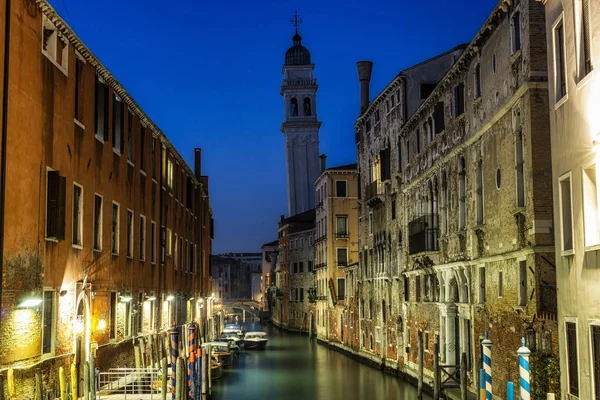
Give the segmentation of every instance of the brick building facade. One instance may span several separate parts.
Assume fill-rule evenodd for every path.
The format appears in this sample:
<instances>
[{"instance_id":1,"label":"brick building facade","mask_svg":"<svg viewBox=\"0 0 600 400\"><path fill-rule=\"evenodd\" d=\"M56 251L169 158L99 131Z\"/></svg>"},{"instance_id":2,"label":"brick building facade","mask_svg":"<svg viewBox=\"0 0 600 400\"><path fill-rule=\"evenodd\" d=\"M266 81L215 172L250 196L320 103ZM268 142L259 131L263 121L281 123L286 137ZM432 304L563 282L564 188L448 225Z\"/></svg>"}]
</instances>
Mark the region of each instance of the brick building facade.
<instances>
[{"instance_id":1,"label":"brick building facade","mask_svg":"<svg viewBox=\"0 0 600 400\"><path fill-rule=\"evenodd\" d=\"M44 372L44 385L55 385L58 367L75 362L80 366L94 354L101 369L116 365L133 365L133 341L152 337L170 327L197 320L206 331L207 314L204 306L209 290L209 270L213 221L209 200L208 177L201 174L201 150L195 149L193 172L164 134L46 1L13 2L9 18L3 18L3 33L9 32L8 69L1 74L8 79L8 90L3 92L6 153L2 166L5 178L3 242L2 307L0 369L19 365L16 398L33 396L33 370L27 367L39 362Z\"/></svg>"}]
</instances>

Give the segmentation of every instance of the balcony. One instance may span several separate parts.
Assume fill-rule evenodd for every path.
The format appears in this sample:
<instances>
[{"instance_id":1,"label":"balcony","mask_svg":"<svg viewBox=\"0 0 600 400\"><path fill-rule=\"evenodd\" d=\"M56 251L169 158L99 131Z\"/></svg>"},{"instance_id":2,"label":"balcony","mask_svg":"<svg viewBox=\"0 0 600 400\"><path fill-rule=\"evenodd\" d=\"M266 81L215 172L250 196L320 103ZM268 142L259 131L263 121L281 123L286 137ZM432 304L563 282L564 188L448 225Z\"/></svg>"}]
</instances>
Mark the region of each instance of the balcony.
<instances>
[{"instance_id":1,"label":"balcony","mask_svg":"<svg viewBox=\"0 0 600 400\"><path fill-rule=\"evenodd\" d=\"M348 239L349 237L349 233L347 232L336 232L336 239Z\"/></svg>"},{"instance_id":2,"label":"balcony","mask_svg":"<svg viewBox=\"0 0 600 400\"><path fill-rule=\"evenodd\" d=\"M385 193L385 186L383 182L379 181L375 181L371 183L366 187L366 199L367 203L371 208L383 202L383 198Z\"/></svg>"},{"instance_id":3,"label":"balcony","mask_svg":"<svg viewBox=\"0 0 600 400\"><path fill-rule=\"evenodd\" d=\"M315 79L287 79L282 82L282 86L287 87L305 87L316 86L317 84L317 80Z\"/></svg>"},{"instance_id":4,"label":"balcony","mask_svg":"<svg viewBox=\"0 0 600 400\"><path fill-rule=\"evenodd\" d=\"M428 251L439 251L439 245L438 240L439 236L438 227L439 227L437 214L424 214L409 222L408 226L409 242L409 253L410 255Z\"/></svg>"}]
</instances>

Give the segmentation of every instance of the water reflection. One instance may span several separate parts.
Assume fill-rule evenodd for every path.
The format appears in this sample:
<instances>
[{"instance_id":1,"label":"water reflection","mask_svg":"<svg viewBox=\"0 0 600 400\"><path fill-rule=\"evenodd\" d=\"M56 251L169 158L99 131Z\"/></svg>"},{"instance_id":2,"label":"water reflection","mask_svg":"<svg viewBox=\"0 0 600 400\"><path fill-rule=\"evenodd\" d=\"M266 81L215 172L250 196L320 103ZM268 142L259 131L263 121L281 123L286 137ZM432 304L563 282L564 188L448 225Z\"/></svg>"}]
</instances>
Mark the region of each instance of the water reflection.
<instances>
[{"instance_id":1,"label":"water reflection","mask_svg":"<svg viewBox=\"0 0 600 400\"><path fill-rule=\"evenodd\" d=\"M339 353L329 350L304 336L291 335L271 327L263 327L248 324L245 330L266 330L271 338L265 351L244 351L235 367L226 371L221 379L213 383L213 399L218 400L254 400L275 399L298 400L314 399L333 400L370 399L386 399L411 400L416 398L416 389L398 378L384 374L377 370L357 362Z\"/></svg>"}]
</instances>

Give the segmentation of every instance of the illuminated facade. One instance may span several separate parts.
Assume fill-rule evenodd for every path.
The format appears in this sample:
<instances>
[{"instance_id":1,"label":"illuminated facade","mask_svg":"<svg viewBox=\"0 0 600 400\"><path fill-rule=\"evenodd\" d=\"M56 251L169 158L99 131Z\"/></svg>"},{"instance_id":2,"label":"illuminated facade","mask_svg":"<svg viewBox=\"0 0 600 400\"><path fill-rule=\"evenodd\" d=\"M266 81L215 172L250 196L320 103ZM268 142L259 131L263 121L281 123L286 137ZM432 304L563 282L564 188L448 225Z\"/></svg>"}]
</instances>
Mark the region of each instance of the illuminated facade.
<instances>
[{"instance_id":1,"label":"illuminated facade","mask_svg":"<svg viewBox=\"0 0 600 400\"><path fill-rule=\"evenodd\" d=\"M10 17L3 27L10 32L9 70L2 70L10 85L2 97L9 111L5 116L6 154L3 165L5 180L3 225L2 317L0 333L0 369L17 365L23 368L17 383L17 398L33 397L33 364L39 366L49 381L55 379L59 366L69 370L71 362L76 362L79 375L83 369L83 362L95 354L100 369L134 364L132 343L139 338L146 340L170 328L193 320L199 322L204 333L207 329L206 299L209 295L212 216L208 194L208 177L201 174L201 149L194 150L194 171L189 167L164 134L45 0L34 2L13 2Z\"/></svg>"},{"instance_id":2,"label":"illuminated facade","mask_svg":"<svg viewBox=\"0 0 600 400\"><path fill-rule=\"evenodd\" d=\"M412 114L405 112L404 97L411 78L397 78L362 112L356 124L357 146L361 185L359 277L361 356L414 377L418 375L418 339L423 340L425 376L433 377L434 339L439 337L441 365L457 366L465 354L469 388L476 392L481 354L480 343L487 333L493 344L493 394L505 398L505 382L519 380L515 354L524 336L533 351L531 365L544 365L537 360L553 360L557 352L556 291L552 221L551 173L544 9L533 0L499 2L474 38L432 86L420 84L428 93ZM532 376L548 376L533 366ZM359 64L359 76L364 82L364 64Z\"/></svg>"},{"instance_id":3,"label":"illuminated facade","mask_svg":"<svg viewBox=\"0 0 600 400\"><path fill-rule=\"evenodd\" d=\"M600 3L588 0L561 1L555 0L544 1L546 12L546 39L548 44L550 129L551 133L554 206L554 232L556 247L556 269L558 288L558 312L562 398L600 399L600 304L598 259L600 244L598 177L600 134L600 80L595 69L600 63Z\"/></svg>"}]
</instances>

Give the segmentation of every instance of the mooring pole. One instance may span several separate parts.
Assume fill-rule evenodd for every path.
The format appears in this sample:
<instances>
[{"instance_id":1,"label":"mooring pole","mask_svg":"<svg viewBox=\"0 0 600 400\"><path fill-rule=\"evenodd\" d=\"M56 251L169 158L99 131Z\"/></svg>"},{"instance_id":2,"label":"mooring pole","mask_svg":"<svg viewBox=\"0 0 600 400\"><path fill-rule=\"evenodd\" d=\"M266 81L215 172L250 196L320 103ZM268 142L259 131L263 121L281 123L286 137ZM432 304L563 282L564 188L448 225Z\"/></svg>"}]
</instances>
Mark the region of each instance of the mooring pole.
<instances>
[{"instance_id":1,"label":"mooring pole","mask_svg":"<svg viewBox=\"0 0 600 400\"><path fill-rule=\"evenodd\" d=\"M435 334L434 341L434 351L433 364L434 362L433 370L434 374L433 389L433 396L434 400L439 400L440 396L440 384L439 361L439 336Z\"/></svg>"}]
</instances>

